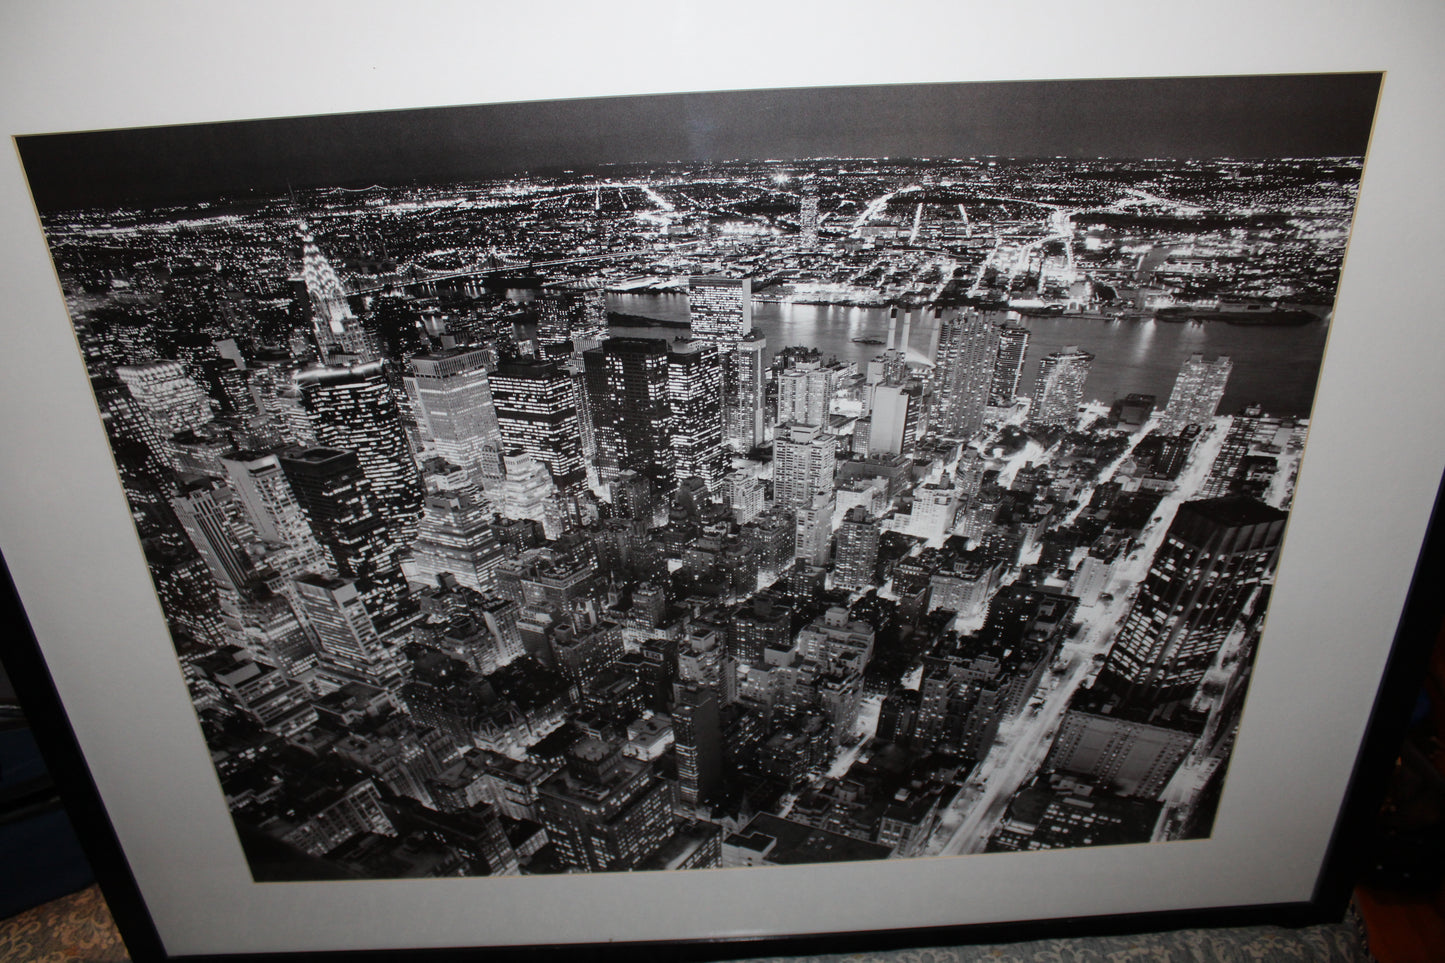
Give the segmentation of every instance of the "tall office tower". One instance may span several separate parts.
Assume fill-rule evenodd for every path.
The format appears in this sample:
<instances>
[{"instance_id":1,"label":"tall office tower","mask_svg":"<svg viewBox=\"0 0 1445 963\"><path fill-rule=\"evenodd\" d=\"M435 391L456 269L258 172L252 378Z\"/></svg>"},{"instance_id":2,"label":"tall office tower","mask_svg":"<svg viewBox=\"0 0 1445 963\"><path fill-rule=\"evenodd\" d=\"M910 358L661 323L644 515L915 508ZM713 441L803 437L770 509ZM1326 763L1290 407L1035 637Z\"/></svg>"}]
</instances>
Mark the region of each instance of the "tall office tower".
<instances>
[{"instance_id":1,"label":"tall office tower","mask_svg":"<svg viewBox=\"0 0 1445 963\"><path fill-rule=\"evenodd\" d=\"M229 358L202 358L193 370L197 370L202 386L222 414L246 418L254 417L257 413L256 401L250 386L250 371Z\"/></svg>"},{"instance_id":2,"label":"tall office tower","mask_svg":"<svg viewBox=\"0 0 1445 963\"><path fill-rule=\"evenodd\" d=\"M736 344L731 352L723 352L721 358L723 365L723 404L726 443L736 450L745 452L763 444L765 440L764 418L766 395L765 337L754 331Z\"/></svg>"},{"instance_id":3,"label":"tall office tower","mask_svg":"<svg viewBox=\"0 0 1445 963\"><path fill-rule=\"evenodd\" d=\"M371 360L376 354L369 348L363 328L350 309L344 291L336 274L303 222L301 226L302 262L302 275L311 304L315 340L323 363L330 363L333 356L344 356L356 360Z\"/></svg>"},{"instance_id":4,"label":"tall office tower","mask_svg":"<svg viewBox=\"0 0 1445 963\"><path fill-rule=\"evenodd\" d=\"M332 566L332 558L319 542L283 471L277 453L265 451L234 451L220 458L231 488L235 493L257 537L265 543L287 546L294 561L294 569L283 565L283 574L298 574L304 571L322 572Z\"/></svg>"},{"instance_id":5,"label":"tall office tower","mask_svg":"<svg viewBox=\"0 0 1445 963\"><path fill-rule=\"evenodd\" d=\"M558 344L571 341L572 329L572 320L567 299L559 293L550 293L544 292L532 301L531 306L537 315L536 335L539 345Z\"/></svg>"},{"instance_id":6,"label":"tall office tower","mask_svg":"<svg viewBox=\"0 0 1445 963\"><path fill-rule=\"evenodd\" d=\"M1243 495L1184 503L1178 510L1099 675L1098 683L1131 703L1154 703L1187 698L1194 692L1215 655L1272 570L1288 514Z\"/></svg>"},{"instance_id":7,"label":"tall office tower","mask_svg":"<svg viewBox=\"0 0 1445 963\"><path fill-rule=\"evenodd\" d=\"M817 248L818 238L818 198L810 185L805 190L800 200L799 221L800 225L799 240L799 247L803 250L813 250Z\"/></svg>"},{"instance_id":8,"label":"tall office tower","mask_svg":"<svg viewBox=\"0 0 1445 963\"><path fill-rule=\"evenodd\" d=\"M299 371L294 377L321 446L355 452L381 512L402 545L413 539L421 512L422 479L403 428L395 398L380 361L343 367L315 368Z\"/></svg>"},{"instance_id":9,"label":"tall office tower","mask_svg":"<svg viewBox=\"0 0 1445 963\"><path fill-rule=\"evenodd\" d=\"M378 628L356 582L350 579L335 579L320 575L307 575L295 580L296 591L301 602L302 614L316 633L319 683L331 691L351 682L360 682L392 691L400 687L404 676L405 661L402 651L405 637L390 639Z\"/></svg>"},{"instance_id":10,"label":"tall office tower","mask_svg":"<svg viewBox=\"0 0 1445 963\"><path fill-rule=\"evenodd\" d=\"M565 369L572 381L574 403L578 412L579 437L584 466L596 466L598 462L598 449L595 417L592 411L590 391L587 385L585 368L580 356L575 356L566 363Z\"/></svg>"},{"instance_id":11,"label":"tall office tower","mask_svg":"<svg viewBox=\"0 0 1445 963\"><path fill-rule=\"evenodd\" d=\"M671 437L672 415L669 398L670 372L667 341L660 339L636 338L613 338L583 354L590 404L599 448L599 460L616 470L633 470L649 477L663 490L670 490L675 483Z\"/></svg>"},{"instance_id":12,"label":"tall office tower","mask_svg":"<svg viewBox=\"0 0 1445 963\"><path fill-rule=\"evenodd\" d=\"M409 372L403 379L424 448L461 467L475 478L482 477L487 451L500 448L500 435L487 374L488 352L474 349L453 349L436 353L414 355L409 362Z\"/></svg>"},{"instance_id":13,"label":"tall office tower","mask_svg":"<svg viewBox=\"0 0 1445 963\"><path fill-rule=\"evenodd\" d=\"M171 441L173 435L184 431L197 429L214 419L211 401L203 389L188 375L184 365L175 361L162 361L136 366L120 366L115 369L116 375L125 386L132 399L133 426L154 456L172 469L178 466L178 455Z\"/></svg>"},{"instance_id":14,"label":"tall office tower","mask_svg":"<svg viewBox=\"0 0 1445 963\"><path fill-rule=\"evenodd\" d=\"M827 566L832 546L832 519L836 506L836 499L832 490L815 495L810 505L798 507L796 517L794 558L814 566Z\"/></svg>"},{"instance_id":15,"label":"tall office tower","mask_svg":"<svg viewBox=\"0 0 1445 963\"><path fill-rule=\"evenodd\" d=\"M556 486L564 491L578 488L586 481L586 473L582 453L577 399L571 376L557 365L531 363L510 363L499 367L491 374L490 382L504 451L522 450L547 467Z\"/></svg>"},{"instance_id":16,"label":"tall office tower","mask_svg":"<svg viewBox=\"0 0 1445 963\"><path fill-rule=\"evenodd\" d=\"M999 327L999 342L989 403L996 406L1010 406L1017 395L1030 336L1028 329L1018 325L1006 323Z\"/></svg>"},{"instance_id":17,"label":"tall office tower","mask_svg":"<svg viewBox=\"0 0 1445 963\"><path fill-rule=\"evenodd\" d=\"M607 339L606 293L601 281L577 281L567 288L545 290L532 304L538 312L537 339L540 345L556 344L571 341L577 354L594 347Z\"/></svg>"},{"instance_id":18,"label":"tall office tower","mask_svg":"<svg viewBox=\"0 0 1445 963\"><path fill-rule=\"evenodd\" d=\"M354 581L365 599L372 617L384 628L401 615L408 591L399 560L400 545L381 510L356 452L325 448L289 449L278 458L288 481L318 540L328 549L340 575Z\"/></svg>"},{"instance_id":19,"label":"tall office tower","mask_svg":"<svg viewBox=\"0 0 1445 963\"><path fill-rule=\"evenodd\" d=\"M847 511L836 535L836 547L833 576L833 586L853 591L863 590L875 584L875 575L881 530L878 524L870 520L867 510L859 505Z\"/></svg>"},{"instance_id":20,"label":"tall office tower","mask_svg":"<svg viewBox=\"0 0 1445 963\"><path fill-rule=\"evenodd\" d=\"M220 602L214 578L203 560L187 546L177 551L153 542L146 545L146 561L168 626L173 635L197 640L213 647L225 642L220 614Z\"/></svg>"},{"instance_id":21,"label":"tall office tower","mask_svg":"<svg viewBox=\"0 0 1445 963\"><path fill-rule=\"evenodd\" d=\"M497 568L505 554L490 525L491 513L487 504L471 485L457 490L428 492L418 536L412 547L417 579L432 585L441 585L440 576L450 573L457 583L483 593L495 590Z\"/></svg>"},{"instance_id":22,"label":"tall office tower","mask_svg":"<svg viewBox=\"0 0 1445 963\"><path fill-rule=\"evenodd\" d=\"M624 871L632 868L661 847L671 835L673 824L668 783L653 776L649 763L622 755L619 747L586 736L570 749L565 768L536 788L538 817L565 865L588 872Z\"/></svg>"},{"instance_id":23,"label":"tall office tower","mask_svg":"<svg viewBox=\"0 0 1445 963\"><path fill-rule=\"evenodd\" d=\"M783 425L794 423L803 424L822 424L821 420L809 420L808 416L807 375L810 370L815 370L819 367L818 362L798 362L777 373L775 380L777 403L776 424Z\"/></svg>"},{"instance_id":24,"label":"tall office tower","mask_svg":"<svg viewBox=\"0 0 1445 963\"><path fill-rule=\"evenodd\" d=\"M832 492L836 466L837 436L824 432L820 427L812 425L793 424L786 427L786 433L776 438L773 470L774 505L784 508L802 508L811 506L816 495Z\"/></svg>"},{"instance_id":25,"label":"tall office tower","mask_svg":"<svg viewBox=\"0 0 1445 963\"><path fill-rule=\"evenodd\" d=\"M901 385L881 384L872 389L872 410L868 440L868 455L887 454L896 455L913 453L916 441L919 421L922 415L922 392L916 384Z\"/></svg>"},{"instance_id":26,"label":"tall office tower","mask_svg":"<svg viewBox=\"0 0 1445 963\"><path fill-rule=\"evenodd\" d=\"M1213 362L1205 362L1202 354L1195 354L1184 362L1174 384L1168 404L1161 418L1160 428L1164 433L1175 434L1191 424L1206 428L1215 415L1223 395L1233 364L1227 356L1220 356Z\"/></svg>"},{"instance_id":27,"label":"tall office tower","mask_svg":"<svg viewBox=\"0 0 1445 963\"><path fill-rule=\"evenodd\" d=\"M694 341L718 347L723 368L723 402L726 442L735 449L746 450L761 444L764 439L762 422L765 381L763 359L765 340L752 329L751 280L711 276L689 278L689 322Z\"/></svg>"},{"instance_id":28,"label":"tall office tower","mask_svg":"<svg viewBox=\"0 0 1445 963\"><path fill-rule=\"evenodd\" d=\"M584 462L595 466L600 480L608 484L627 470L618 464L618 450L621 443L611 416L611 406L609 402L609 380L605 353L599 345L581 354L581 371L573 373L575 393L578 403L578 420L584 442L583 451Z\"/></svg>"},{"instance_id":29,"label":"tall office tower","mask_svg":"<svg viewBox=\"0 0 1445 963\"><path fill-rule=\"evenodd\" d=\"M244 594L254 573L252 561L241 546L231 520L236 511L232 492L222 480L206 478L187 485L171 501L175 514L187 536L215 579L219 588L233 596Z\"/></svg>"},{"instance_id":30,"label":"tall office tower","mask_svg":"<svg viewBox=\"0 0 1445 963\"><path fill-rule=\"evenodd\" d=\"M727 342L736 343L752 331L751 280L746 278L737 279L717 276L694 276L689 279L689 321L693 339L713 343Z\"/></svg>"},{"instance_id":31,"label":"tall office tower","mask_svg":"<svg viewBox=\"0 0 1445 963\"><path fill-rule=\"evenodd\" d=\"M962 317L940 321L939 342L935 359L935 383L940 401L935 423L939 431L953 437L969 437L982 428L995 373L1000 344L999 329L984 320L976 310L969 310Z\"/></svg>"},{"instance_id":32,"label":"tall office tower","mask_svg":"<svg viewBox=\"0 0 1445 963\"><path fill-rule=\"evenodd\" d=\"M674 683L674 699L672 713L672 724L676 749L679 800L686 806L694 807L712 800L722 784L722 746L720 717L717 692L696 682Z\"/></svg>"},{"instance_id":33,"label":"tall office tower","mask_svg":"<svg viewBox=\"0 0 1445 963\"><path fill-rule=\"evenodd\" d=\"M1083 399L1083 387L1094 356L1074 346L1067 346L1062 351L1054 352L1041 360L1030 415L1032 423L1048 426L1070 426L1075 422L1078 408Z\"/></svg>"},{"instance_id":34,"label":"tall office tower","mask_svg":"<svg viewBox=\"0 0 1445 963\"><path fill-rule=\"evenodd\" d=\"M721 398L723 377L720 357L715 346L694 343L683 346L673 346L669 352L668 394L670 411L669 429L675 476L679 482L693 476L702 478L710 490L716 492L720 486L727 462L723 445L723 422Z\"/></svg>"}]
</instances>

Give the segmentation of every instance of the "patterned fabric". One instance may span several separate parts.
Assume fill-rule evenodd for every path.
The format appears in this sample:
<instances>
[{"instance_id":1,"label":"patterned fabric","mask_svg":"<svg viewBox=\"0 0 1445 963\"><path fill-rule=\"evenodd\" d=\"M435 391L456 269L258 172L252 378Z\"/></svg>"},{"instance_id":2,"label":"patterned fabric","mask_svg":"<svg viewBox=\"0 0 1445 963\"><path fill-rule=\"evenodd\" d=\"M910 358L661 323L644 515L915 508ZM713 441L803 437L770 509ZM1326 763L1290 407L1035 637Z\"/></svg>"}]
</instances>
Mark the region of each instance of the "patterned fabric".
<instances>
[{"instance_id":1,"label":"patterned fabric","mask_svg":"<svg viewBox=\"0 0 1445 963\"><path fill-rule=\"evenodd\" d=\"M995 945L933 947L868 953L809 956L750 960L746 963L1176 963L1277 963L1294 960L1303 963L1373 963L1359 928L1350 922L1293 929L1277 927L1253 927L1185 930L1127 936L1045 940Z\"/></svg>"},{"instance_id":2,"label":"patterned fabric","mask_svg":"<svg viewBox=\"0 0 1445 963\"><path fill-rule=\"evenodd\" d=\"M1371 963L1354 910L1345 923L1292 929L1273 927L1185 930L1132 936L1045 940L999 945L918 948L874 953L756 959L747 963L1175 963L1277 963L1282 960L1309 963ZM7 963L119 963L129 960L99 890L94 886L0 922L0 961Z\"/></svg>"},{"instance_id":3,"label":"patterned fabric","mask_svg":"<svg viewBox=\"0 0 1445 963\"><path fill-rule=\"evenodd\" d=\"M106 904L98 888L93 886L24 912L0 923L0 961L19 963L119 963L130 959L114 926Z\"/></svg>"}]
</instances>

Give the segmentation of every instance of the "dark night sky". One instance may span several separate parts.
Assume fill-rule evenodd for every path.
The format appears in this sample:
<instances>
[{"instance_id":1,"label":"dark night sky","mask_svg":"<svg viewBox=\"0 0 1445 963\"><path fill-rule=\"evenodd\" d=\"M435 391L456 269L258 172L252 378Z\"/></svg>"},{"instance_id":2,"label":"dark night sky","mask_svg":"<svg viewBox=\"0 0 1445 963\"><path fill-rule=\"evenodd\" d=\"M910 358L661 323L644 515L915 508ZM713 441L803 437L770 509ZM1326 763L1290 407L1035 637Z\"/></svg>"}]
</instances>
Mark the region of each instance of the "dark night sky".
<instances>
[{"instance_id":1,"label":"dark night sky","mask_svg":"<svg viewBox=\"0 0 1445 963\"><path fill-rule=\"evenodd\" d=\"M626 97L350 114L20 137L18 146L40 210L123 203L156 203L249 189L269 192L293 187L484 178L522 171L589 167L600 163L717 160L740 158L1044 156L1193 157L1361 156L1365 153L1380 82L1380 74L1317 75L874 86Z\"/></svg>"}]
</instances>

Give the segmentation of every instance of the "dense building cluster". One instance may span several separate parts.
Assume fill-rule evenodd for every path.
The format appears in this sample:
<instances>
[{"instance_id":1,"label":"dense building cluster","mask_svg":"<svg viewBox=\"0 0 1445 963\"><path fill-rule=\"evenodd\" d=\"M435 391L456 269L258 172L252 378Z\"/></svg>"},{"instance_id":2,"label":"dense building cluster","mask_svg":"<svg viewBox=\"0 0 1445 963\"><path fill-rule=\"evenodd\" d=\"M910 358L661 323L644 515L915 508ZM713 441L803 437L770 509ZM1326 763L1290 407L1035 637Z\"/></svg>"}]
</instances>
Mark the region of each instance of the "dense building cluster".
<instances>
[{"instance_id":1,"label":"dense building cluster","mask_svg":"<svg viewBox=\"0 0 1445 963\"><path fill-rule=\"evenodd\" d=\"M49 225L106 432L227 802L257 878L407 877L748 866L1145 841L1207 834L1274 573L1306 422L1255 407L1221 410L1234 362L1196 354L1183 362L1167 400L1140 392L1099 400L1087 388L1099 357L1085 344L1038 350L1028 325L1042 305L1100 318L1105 305L1226 311L1258 278L1225 247L1230 230L1256 231L1257 259L1300 296L1333 288L1313 266L1285 278L1274 261L1284 228L1254 217L1264 195L1231 186L1225 227L1194 230L1189 251L1124 263L1131 232L1153 232L1142 206L1107 200L1127 173L1119 164L1034 164L1055 186L1024 202L1025 181L965 199L949 178L856 199L886 181L881 162L819 166L791 202L741 189L759 169L740 164L736 182L675 172L563 193L557 184L518 180L537 200L527 209L473 186L464 204L429 211L434 252L388 202L351 216L332 208L292 237L289 258L248 257L238 239L280 217L269 205L199 241L158 214L85 212ZM864 361L839 361L803 344L770 344L754 323L755 297L778 284L839 298L883 291L892 303L886 340ZM671 337L608 337L607 290L628 290L639 200L665 188L671 200L651 228L648 284L687 293L688 325ZM611 268L568 265L534 278L496 253L527 234L558 250L619 254ZM1299 209L1324 223L1348 213L1323 192ZM315 233L321 223L350 268L338 272ZM457 242L466 215L491 246ZM212 246L214 273L194 256Z\"/></svg>"}]
</instances>

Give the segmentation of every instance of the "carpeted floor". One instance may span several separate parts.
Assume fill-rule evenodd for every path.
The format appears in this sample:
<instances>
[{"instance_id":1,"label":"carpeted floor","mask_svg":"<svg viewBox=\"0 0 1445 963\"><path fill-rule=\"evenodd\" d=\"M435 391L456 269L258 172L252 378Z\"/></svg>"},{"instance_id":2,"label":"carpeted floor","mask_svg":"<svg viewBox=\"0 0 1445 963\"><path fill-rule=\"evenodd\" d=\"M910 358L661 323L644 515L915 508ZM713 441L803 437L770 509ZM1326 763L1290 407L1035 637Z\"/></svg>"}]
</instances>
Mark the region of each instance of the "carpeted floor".
<instances>
[{"instance_id":1,"label":"carpeted floor","mask_svg":"<svg viewBox=\"0 0 1445 963\"><path fill-rule=\"evenodd\" d=\"M776 963L1017 963L1162 963L1167 960L1194 963L1269 963L1298 960L1302 963L1372 963L1353 909L1348 920L1338 924L1291 929L1264 926L1227 929L1186 930L1130 936L1047 940L999 945L918 948L881 953L775 958ZM9 963L110 963L129 960L99 889L95 885L0 922L0 962Z\"/></svg>"}]
</instances>

